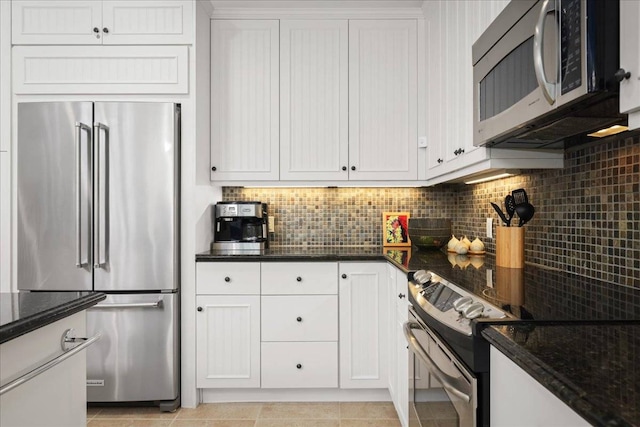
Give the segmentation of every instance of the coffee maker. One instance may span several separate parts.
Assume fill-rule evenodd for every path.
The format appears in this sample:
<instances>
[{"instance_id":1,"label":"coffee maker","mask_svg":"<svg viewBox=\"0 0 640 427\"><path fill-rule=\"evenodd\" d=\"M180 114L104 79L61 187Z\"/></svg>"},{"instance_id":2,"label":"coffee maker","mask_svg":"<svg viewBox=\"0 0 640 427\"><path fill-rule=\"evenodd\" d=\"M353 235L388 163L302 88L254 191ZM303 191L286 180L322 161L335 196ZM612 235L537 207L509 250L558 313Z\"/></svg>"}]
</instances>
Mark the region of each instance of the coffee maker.
<instances>
[{"instance_id":1,"label":"coffee maker","mask_svg":"<svg viewBox=\"0 0 640 427\"><path fill-rule=\"evenodd\" d=\"M212 250L238 254L259 253L268 247L268 221L267 204L255 201L231 201L229 202L219 202L215 205L214 218L214 240L211 245Z\"/></svg>"}]
</instances>

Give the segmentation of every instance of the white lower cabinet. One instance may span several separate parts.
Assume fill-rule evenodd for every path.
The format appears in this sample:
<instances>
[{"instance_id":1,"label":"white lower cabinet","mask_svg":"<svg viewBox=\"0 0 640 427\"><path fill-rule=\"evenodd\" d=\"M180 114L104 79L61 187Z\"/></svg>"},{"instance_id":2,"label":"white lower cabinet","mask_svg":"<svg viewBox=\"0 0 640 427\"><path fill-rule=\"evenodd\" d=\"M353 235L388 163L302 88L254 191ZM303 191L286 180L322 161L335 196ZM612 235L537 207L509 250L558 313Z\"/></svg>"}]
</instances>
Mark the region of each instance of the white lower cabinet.
<instances>
[{"instance_id":1,"label":"white lower cabinet","mask_svg":"<svg viewBox=\"0 0 640 427\"><path fill-rule=\"evenodd\" d=\"M0 426L86 426L86 351L83 350L33 378L0 396ZM67 329L74 328L78 337L86 337L86 311L83 311L62 319L0 345L0 383L5 384L10 378L14 379L34 368L42 365L61 352L60 343L62 337Z\"/></svg>"},{"instance_id":2,"label":"white lower cabinet","mask_svg":"<svg viewBox=\"0 0 640 427\"><path fill-rule=\"evenodd\" d=\"M387 372L388 368L387 359L388 334L387 274L387 262L340 262L339 266L340 280L339 288L340 312L340 388L388 388Z\"/></svg>"},{"instance_id":3,"label":"white lower cabinet","mask_svg":"<svg viewBox=\"0 0 640 427\"><path fill-rule=\"evenodd\" d=\"M197 388L235 388L260 387L260 297L256 295L200 295L196 297L198 314L196 322L197 334L196 354L197 362Z\"/></svg>"},{"instance_id":4,"label":"white lower cabinet","mask_svg":"<svg viewBox=\"0 0 640 427\"><path fill-rule=\"evenodd\" d=\"M337 342L262 342L262 388L317 388L338 387L338 347Z\"/></svg>"},{"instance_id":5,"label":"white lower cabinet","mask_svg":"<svg viewBox=\"0 0 640 427\"><path fill-rule=\"evenodd\" d=\"M397 353L396 361L397 367L397 381L396 385L397 395L397 399L394 403L402 426L409 426L409 381L412 381L413 366L409 366L409 352L406 339L403 331L404 323L408 321L408 302L407 298L408 284L407 274L401 270L396 269L396 293L395 297L396 307L396 320L394 324L396 329L395 338L396 338L394 347Z\"/></svg>"},{"instance_id":6,"label":"white lower cabinet","mask_svg":"<svg viewBox=\"0 0 640 427\"><path fill-rule=\"evenodd\" d=\"M490 347L490 424L495 427L508 426L513 426L516 419L519 427L550 426L568 426L575 427L588 426L589 424L568 406L493 346Z\"/></svg>"}]
</instances>

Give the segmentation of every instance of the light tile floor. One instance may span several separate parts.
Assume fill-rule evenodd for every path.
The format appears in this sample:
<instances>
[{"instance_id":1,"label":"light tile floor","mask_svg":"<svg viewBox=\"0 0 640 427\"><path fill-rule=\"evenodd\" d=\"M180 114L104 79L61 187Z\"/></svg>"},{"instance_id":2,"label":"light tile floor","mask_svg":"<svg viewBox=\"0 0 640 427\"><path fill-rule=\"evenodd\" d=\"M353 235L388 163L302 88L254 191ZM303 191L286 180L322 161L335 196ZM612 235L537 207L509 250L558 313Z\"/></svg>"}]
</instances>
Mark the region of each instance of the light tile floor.
<instances>
[{"instance_id":1,"label":"light tile floor","mask_svg":"<svg viewBox=\"0 0 640 427\"><path fill-rule=\"evenodd\" d=\"M107 407L103 408L89 407L87 414L87 425L91 427L158 427L162 426L181 427L354 427L400 427L400 423L392 403L388 402L326 402L321 403L223 403L201 404L195 409L179 408L175 413L164 413L153 407L129 408L117 408Z\"/></svg>"}]
</instances>

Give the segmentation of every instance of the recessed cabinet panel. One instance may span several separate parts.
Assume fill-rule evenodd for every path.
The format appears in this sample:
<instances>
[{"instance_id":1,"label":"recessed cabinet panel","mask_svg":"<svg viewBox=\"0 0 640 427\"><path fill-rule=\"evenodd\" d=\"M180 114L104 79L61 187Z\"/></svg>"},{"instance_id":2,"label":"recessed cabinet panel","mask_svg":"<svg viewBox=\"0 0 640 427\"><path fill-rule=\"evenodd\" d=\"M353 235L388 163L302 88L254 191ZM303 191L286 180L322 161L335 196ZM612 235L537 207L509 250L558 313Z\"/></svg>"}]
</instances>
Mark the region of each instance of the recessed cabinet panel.
<instances>
[{"instance_id":1,"label":"recessed cabinet panel","mask_svg":"<svg viewBox=\"0 0 640 427\"><path fill-rule=\"evenodd\" d=\"M260 296L197 296L198 307L196 316L197 336L196 350L197 356L197 388L216 387L260 387Z\"/></svg>"},{"instance_id":2,"label":"recessed cabinet panel","mask_svg":"<svg viewBox=\"0 0 640 427\"><path fill-rule=\"evenodd\" d=\"M277 180L279 175L279 26L278 20L211 20L211 180Z\"/></svg>"},{"instance_id":3,"label":"recessed cabinet panel","mask_svg":"<svg viewBox=\"0 0 640 427\"><path fill-rule=\"evenodd\" d=\"M386 263L340 263L340 344L340 388L388 388L387 371L387 342L388 331L387 276Z\"/></svg>"},{"instance_id":4,"label":"recessed cabinet panel","mask_svg":"<svg viewBox=\"0 0 640 427\"><path fill-rule=\"evenodd\" d=\"M348 180L348 24L348 20L281 20L280 45L281 134L280 138L281 152L280 180Z\"/></svg>"},{"instance_id":5,"label":"recessed cabinet panel","mask_svg":"<svg viewBox=\"0 0 640 427\"><path fill-rule=\"evenodd\" d=\"M145 1L103 1L103 13L102 24L108 31L103 33L103 44L190 44L193 38L192 34L193 8L194 2L181 0L173 1L154 0L153 2Z\"/></svg>"},{"instance_id":6,"label":"recessed cabinet panel","mask_svg":"<svg viewBox=\"0 0 640 427\"><path fill-rule=\"evenodd\" d=\"M12 44L102 44L100 33L102 26L101 12L102 6L101 1L19 1L13 0L12 5ZM93 32L95 27L99 32Z\"/></svg>"},{"instance_id":7,"label":"recessed cabinet panel","mask_svg":"<svg viewBox=\"0 0 640 427\"><path fill-rule=\"evenodd\" d=\"M338 295L320 295L304 296L292 295L290 296L265 296L261 297L262 309L262 341L338 341Z\"/></svg>"},{"instance_id":8,"label":"recessed cabinet panel","mask_svg":"<svg viewBox=\"0 0 640 427\"><path fill-rule=\"evenodd\" d=\"M413 20L354 20L349 22L349 143L350 179L391 180L417 180L417 22Z\"/></svg>"},{"instance_id":9,"label":"recessed cabinet panel","mask_svg":"<svg viewBox=\"0 0 640 427\"><path fill-rule=\"evenodd\" d=\"M334 388L338 386L338 355L337 342L262 342L262 388Z\"/></svg>"},{"instance_id":10,"label":"recessed cabinet panel","mask_svg":"<svg viewBox=\"0 0 640 427\"><path fill-rule=\"evenodd\" d=\"M15 94L42 94L46 93L59 94L145 94L149 93L182 94L188 93L188 47L183 46L50 46L17 46L13 49L13 83Z\"/></svg>"}]
</instances>

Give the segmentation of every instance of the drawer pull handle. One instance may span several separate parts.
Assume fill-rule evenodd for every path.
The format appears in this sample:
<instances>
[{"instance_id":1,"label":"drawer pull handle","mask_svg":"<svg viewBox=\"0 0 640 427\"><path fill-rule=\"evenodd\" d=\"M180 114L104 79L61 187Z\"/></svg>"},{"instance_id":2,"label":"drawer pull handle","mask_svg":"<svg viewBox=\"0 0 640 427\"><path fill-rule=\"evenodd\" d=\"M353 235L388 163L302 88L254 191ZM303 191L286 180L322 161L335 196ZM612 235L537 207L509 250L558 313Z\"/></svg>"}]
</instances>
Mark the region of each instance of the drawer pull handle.
<instances>
[{"instance_id":1,"label":"drawer pull handle","mask_svg":"<svg viewBox=\"0 0 640 427\"><path fill-rule=\"evenodd\" d=\"M229 278L228 276L224 278L225 283L226 282L230 282L231 281L230 276Z\"/></svg>"},{"instance_id":2,"label":"drawer pull handle","mask_svg":"<svg viewBox=\"0 0 640 427\"><path fill-rule=\"evenodd\" d=\"M299 275L296 279L297 282L301 282L302 280L302 279Z\"/></svg>"},{"instance_id":3,"label":"drawer pull handle","mask_svg":"<svg viewBox=\"0 0 640 427\"><path fill-rule=\"evenodd\" d=\"M296 367L297 369L301 369L302 367L302 365L301 364L297 364Z\"/></svg>"},{"instance_id":4,"label":"drawer pull handle","mask_svg":"<svg viewBox=\"0 0 640 427\"><path fill-rule=\"evenodd\" d=\"M399 293L398 298L402 299L405 298L406 295L401 293Z\"/></svg>"},{"instance_id":5,"label":"drawer pull handle","mask_svg":"<svg viewBox=\"0 0 640 427\"><path fill-rule=\"evenodd\" d=\"M302 322L302 318L301 317L297 317L296 321L297 319L297 322Z\"/></svg>"},{"instance_id":6,"label":"drawer pull handle","mask_svg":"<svg viewBox=\"0 0 640 427\"><path fill-rule=\"evenodd\" d=\"M341 278L342 277L344 279L348 278L347 277L347 275L346 274L342 274Z\"/></svg>"},{"instance_id":7,"label":"drawer pull handle","mask_svg":"<svg viewBox=\"0 0 640 427\"><path fill-rule=\"evenodd\" d=\"M200 312L204 311L203 310L203 307L199 306L198 308L197 306L197 311Z\"/></svg>"},{"instance_id":8,"label":"drawer pull handle","mask_svg":"<svg viewBox=\"0 0 640 427\"><path fill-rule=\"evenodd\" d=\"M64 351L56 357L43 363L39 366L14 380L0 386L0 395L8 392L39 375L50 369L83 350L101 338L102 333L98 332L95 336L87 339L84 338L80 339L74 338L78 342L82 341L82 343L68 350ZM64 331L66 336L68 331ZM63 334L63 342L65 338Z\"/></svg>"}]
</instances>

